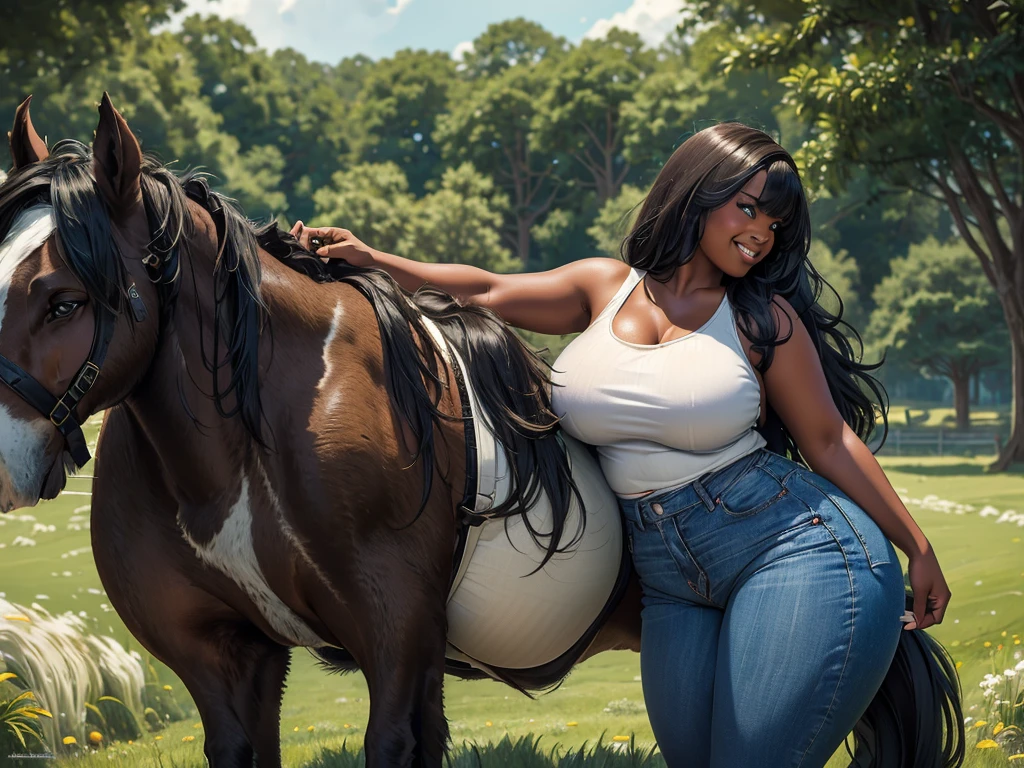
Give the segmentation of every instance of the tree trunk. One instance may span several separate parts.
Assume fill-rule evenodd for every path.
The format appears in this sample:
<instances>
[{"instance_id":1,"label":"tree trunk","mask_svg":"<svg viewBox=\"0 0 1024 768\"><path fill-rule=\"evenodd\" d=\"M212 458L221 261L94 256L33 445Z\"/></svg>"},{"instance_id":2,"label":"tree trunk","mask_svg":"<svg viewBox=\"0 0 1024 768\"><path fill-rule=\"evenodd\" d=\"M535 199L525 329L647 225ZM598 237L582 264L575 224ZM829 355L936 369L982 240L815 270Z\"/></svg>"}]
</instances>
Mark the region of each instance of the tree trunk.
<instances>
[{"instance_id":1,"label":"tree trunk","mask_svg":"<svg viewBox=\"0 0 1024 768\"><path fill-rule=\"evenodd\" d=\"M533 217L524 212L517 215L516 220L516 247L517 255L521 262L523 272L531 272L529 256L530 254L531 236L530 230Z\"/></svg>"},{"instance_id":2,"label":"tree trunk","mask_svg":"<svg viewBox=\"0 0 1024 768\"><path fill-rule=\"evenodd\" d=\"M987 468L989 472L1006 471L1012 463L1024 462L1024 322L1016 322L1010 321L1009 326L1012 355L1010 400L1011 404L1010 431L1009 436L995 462Z\"/></svg>"},{"instance_id":3,"label":"tree trunk","mask_svg":"<svg viewBox=\"0 0 1024 768\"><path fill-rule=\"evenodd\" d=\"M950 377L954 388L954 401L956 425L956 430L969 430L970 422L970 375L959 372Z\"/></svg>"}]
</instances>

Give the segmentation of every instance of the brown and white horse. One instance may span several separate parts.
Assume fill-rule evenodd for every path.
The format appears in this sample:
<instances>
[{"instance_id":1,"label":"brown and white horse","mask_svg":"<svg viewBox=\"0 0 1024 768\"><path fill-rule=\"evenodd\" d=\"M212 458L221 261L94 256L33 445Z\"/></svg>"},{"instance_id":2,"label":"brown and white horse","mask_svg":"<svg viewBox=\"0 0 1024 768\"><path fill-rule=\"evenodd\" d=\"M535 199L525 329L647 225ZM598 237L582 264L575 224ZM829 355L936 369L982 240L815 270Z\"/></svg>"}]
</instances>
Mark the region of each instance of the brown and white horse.
<instances>
[{"instance_id":1,"label":"brown and white horse","mask_svg":"<svg viewBox=\"0 0 1024 768\"><path fill-rule=\"evenodd\" d=\"M470 362L468 376L497 415L496 435L514 450L515 493L501 514L518 515L532 493L546 492L556 512L556 530L535 532L551 557L559 550L572 484L545 389L542 365L492 314L426 290L412 302L384 272L321 262L271 226L257 231L198 176L177 177L141 153L137 140L104 93L93 147L66 140L49 150L31 125L27 100L18 110L10 140L15 169L0 189L0 379L0 510L31 506L62 491L66 473L90 458L79 425L89 414L107 410L97 450L91 527L94 558L109 599L133 635L180 676L201 711L207 756L213 768L280 766L279 711L292 646L323 647L362 670L370 690L367 766L440 766L449 739L441 702L446 642L445 604L460 534L468 465L460 385L418 317L428 311ZM578 660L604 649L639 647L639 604L634 583L616 610L567 655L534 675L508 671L508 682L523 690L556 684Z\"/></svg>"}]
</instances>

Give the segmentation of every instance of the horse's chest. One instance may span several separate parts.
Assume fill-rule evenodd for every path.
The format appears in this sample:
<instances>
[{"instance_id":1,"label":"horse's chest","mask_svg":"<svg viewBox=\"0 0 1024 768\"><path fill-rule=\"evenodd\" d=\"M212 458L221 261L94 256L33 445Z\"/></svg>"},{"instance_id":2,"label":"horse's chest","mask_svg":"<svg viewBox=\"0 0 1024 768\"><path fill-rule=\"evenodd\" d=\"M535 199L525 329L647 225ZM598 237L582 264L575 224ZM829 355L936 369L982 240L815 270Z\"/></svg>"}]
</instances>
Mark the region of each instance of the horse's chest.
<instances>
[{"instance_id":1,"label":"horse's chest","mask_svg":"<svg viewBox=\"0 0 1024 768\"><path fill-rule=\"evenodd\" d=\"M298 646L318 646L324 643L306 624L273 590L264 564L281 558L267 542L267 532L274 524L266 518L275 514L268 500L253 498L248 478L243 478L238 500L216 520L206 524L214 530L203 530L204 523L197 520L187 520L179 513L179 521L184 537L201 561L225 575L239 587L275 632Z\"/></svg>"}]
</instances>

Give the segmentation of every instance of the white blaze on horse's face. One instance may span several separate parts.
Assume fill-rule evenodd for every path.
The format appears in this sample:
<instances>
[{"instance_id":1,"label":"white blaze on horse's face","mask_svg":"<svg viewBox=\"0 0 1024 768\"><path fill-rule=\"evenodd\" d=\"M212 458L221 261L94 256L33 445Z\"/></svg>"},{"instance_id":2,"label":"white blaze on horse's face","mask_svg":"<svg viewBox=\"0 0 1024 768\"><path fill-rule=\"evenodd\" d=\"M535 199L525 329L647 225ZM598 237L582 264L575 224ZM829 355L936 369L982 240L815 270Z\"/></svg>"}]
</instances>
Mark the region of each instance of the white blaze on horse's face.
<instances>
[{"instance_id":1,"label":"white blaze on horse's face","mask_svg":"<svg viewBox=\"0 0 1024 768\"><path fill-rule=\"evenodd\" d=\"M53 428L43 416L28 421L14 416L8 408L0 401L0 511L6 512L18 507L31 506L38 502L40 490L47 471L45 452ZM3 340L3 325L8 312L8 295L17 269L42 246L55 230L55 222L52 209L48 206L35 206L21 213L15 220L8 235L0 246L0 344ZM0 396L19 397L0 383Z\"/></svg>"}]
</instances>

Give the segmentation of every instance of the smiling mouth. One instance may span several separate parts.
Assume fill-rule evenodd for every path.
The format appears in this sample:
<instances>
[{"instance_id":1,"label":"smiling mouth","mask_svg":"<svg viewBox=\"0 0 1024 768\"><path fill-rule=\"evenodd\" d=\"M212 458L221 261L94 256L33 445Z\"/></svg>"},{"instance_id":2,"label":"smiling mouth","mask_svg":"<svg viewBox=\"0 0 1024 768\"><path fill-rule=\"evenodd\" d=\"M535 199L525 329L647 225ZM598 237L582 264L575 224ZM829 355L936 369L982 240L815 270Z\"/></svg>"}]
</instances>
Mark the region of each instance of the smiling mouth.
<instances>
[{"instance_id":1,"label":"smiling mouth","mask_svg":"<svg viewBox=\"0 0 1024 768\"><path fill-rule=\"evenodd\" d=\"M755 262L760 252L756 252L741 244L735 241L733 242L737 247L741 254L747 261Z\"/></svg>"}]
</instances>

